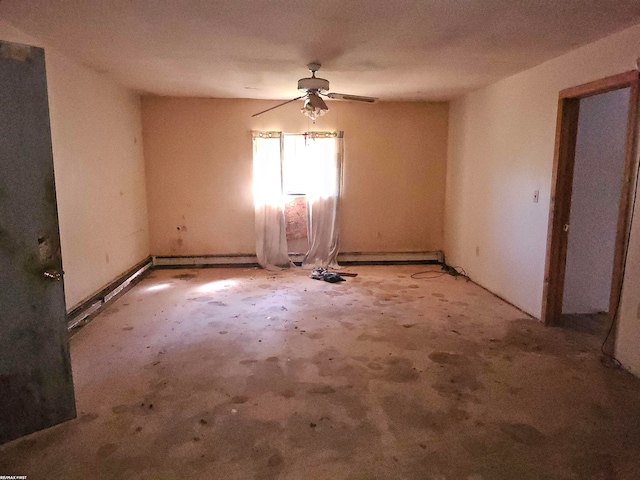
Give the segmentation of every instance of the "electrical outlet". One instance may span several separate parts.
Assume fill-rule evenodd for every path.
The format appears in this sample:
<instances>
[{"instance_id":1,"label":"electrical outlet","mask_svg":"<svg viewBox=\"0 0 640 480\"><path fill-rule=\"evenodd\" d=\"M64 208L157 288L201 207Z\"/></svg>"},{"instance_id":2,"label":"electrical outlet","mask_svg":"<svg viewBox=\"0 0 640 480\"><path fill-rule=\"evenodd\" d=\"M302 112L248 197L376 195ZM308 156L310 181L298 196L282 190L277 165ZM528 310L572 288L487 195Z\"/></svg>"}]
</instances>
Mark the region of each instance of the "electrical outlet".
<instances>
[{"instance_id":1,"label":"electrical outlet","mask_svg":"<svg viewBox=\"0 0 640 480\"><path fill-rule=\"evenodd\" d=\"M533 203L538 203L539 201L539 190L535 190L533 196Z\"/></svg>"}]
</instances>

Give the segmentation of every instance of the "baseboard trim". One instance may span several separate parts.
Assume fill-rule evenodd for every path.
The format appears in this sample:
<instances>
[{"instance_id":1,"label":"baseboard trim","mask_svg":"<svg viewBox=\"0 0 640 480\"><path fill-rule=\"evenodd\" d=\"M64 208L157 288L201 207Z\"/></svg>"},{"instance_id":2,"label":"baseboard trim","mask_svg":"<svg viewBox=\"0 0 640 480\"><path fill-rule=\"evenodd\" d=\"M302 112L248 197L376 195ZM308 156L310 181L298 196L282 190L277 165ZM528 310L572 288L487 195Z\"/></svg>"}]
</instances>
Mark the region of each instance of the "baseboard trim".
<instances>
[{"instance_id":1,"label":"baseboard trim","mask_svg":"<svg viewBox=\"0 0 640 480\"><path fill-rule=\"evenodd\" d=\"M142 279L144 274L152 268L152 258L148 257L133 267L110 283L98 292L85 300L73 308L67 315L67 329L71 331L84 325L90 321L109 304Z\"/></svg>"},{"instance_id":2,"label":"baseboard trim","mask_svg":"<svg viewBox=\"0 0 640 480\"><path fill-rule=\"evenodd\" d=\"M218 267L253 267L258 266L256 254L233 254L231 255L210 255L188 256L152 256L153 268L195 268ZM442 263L444 259L443 253L439 251L425 251L423 252L346 252L338 254L338 262L347 265L382 264L438 263ZM304 254L290 254L291 260L295 263L299 263L304 259Z\"/></svg>"},{"instance_id":3,"label":"baseboard trim","mask_svg":"<svg viewBox=\"0 0 640 480\"><path fill-rule=\"evenodd\" d=\"M516 309L528 317L533 320L538 320L536 321L542 322L542 320L534 315L526 311L522 308L518 306L501 296L497 294L488 288L477 282L469 278L469 282L470 281L477 286L500 300L505 303Z\"/></svg>"}]
</instances>

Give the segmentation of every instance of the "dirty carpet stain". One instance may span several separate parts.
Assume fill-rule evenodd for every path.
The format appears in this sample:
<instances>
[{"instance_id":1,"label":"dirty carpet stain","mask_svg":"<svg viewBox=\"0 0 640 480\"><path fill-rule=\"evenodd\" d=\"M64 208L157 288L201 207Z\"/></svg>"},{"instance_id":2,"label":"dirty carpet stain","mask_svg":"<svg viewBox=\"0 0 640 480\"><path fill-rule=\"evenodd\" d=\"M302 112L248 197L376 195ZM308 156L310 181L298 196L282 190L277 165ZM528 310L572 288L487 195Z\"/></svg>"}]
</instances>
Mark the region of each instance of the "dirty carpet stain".
<instances>
[{"instance_id":1,"label":"dirty carpet stain","mask_svg":"<svg viewBox=\"0 0 640 480\"><path fill-rule=\"evenodd\" d=\"M332 478L479 479L632 478L625 473L640 471L640 381L621 371L604 369L599 362L599 347L607 322L570 320L561 328L546 328L473 284L447 276L431 280L411 279L420 266L363 266L353 269L360 275L337 287L308 279L308 273L294 271L274 273L252 268L193 270L190 278L174 278L176 271L158 270L127 292L116 308L103 313L71 339L72 360L79 418L0 447L0 472L22 472L30 478L247 478L269 480L288 478ZM234 280L234 286L207 295L195 293L208 283ZM170 295L149 294L146 287L170 282ZM88 452L71 456L67 452Z\"/></svg>"}]
</instances>

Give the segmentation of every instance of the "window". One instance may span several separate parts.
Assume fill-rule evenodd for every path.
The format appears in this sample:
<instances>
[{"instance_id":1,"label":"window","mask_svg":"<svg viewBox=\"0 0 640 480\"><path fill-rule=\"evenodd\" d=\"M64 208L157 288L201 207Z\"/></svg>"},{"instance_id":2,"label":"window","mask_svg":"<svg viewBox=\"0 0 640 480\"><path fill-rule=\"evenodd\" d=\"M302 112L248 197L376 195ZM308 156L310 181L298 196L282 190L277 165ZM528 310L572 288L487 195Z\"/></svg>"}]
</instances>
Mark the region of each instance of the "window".
<instances>
[{"instance_id":1,"label":"window","mask_svg":"<svg viewBox=\"0 0 640 480\"><path fill-rule=\"evenodd\" d=\"M256 250L261 266L281 266L288 263L287 252L304 254L306 265L327 265L335 263L338 245L337 215L341 181L341 169L343 141L342 132L308 132L304 134L283 134L279 132L257 132L253 131L253 181L256 228Z\"/></svg>"},{"instance_id":2,"label":"window","mask_svg":"<svg viewBox=\"0 0 640 480\"><path fill-rule=\"evenodd\" d=\"M335 157L335 142L333 137L327 138L309 138L309 134L284 134L282 169L283 181L283 194L288 195L294 195L298 196L310 194L310 189L321 190L323 194L328 189L334 190L335 168L330 160Z\"/></svg>"},{"instance_id":3,"label":"window","mask_svg":"<svg viewBox=\"0 0 640 480\"><path fill-rule=\"evenodd\" d=\"M307 194L307 179L309 175L309 158L305 143L306 137L303 135L284 134L283 157L283 193L286 195L293 195L300 196Z\"/></svg>"}]
</instances>

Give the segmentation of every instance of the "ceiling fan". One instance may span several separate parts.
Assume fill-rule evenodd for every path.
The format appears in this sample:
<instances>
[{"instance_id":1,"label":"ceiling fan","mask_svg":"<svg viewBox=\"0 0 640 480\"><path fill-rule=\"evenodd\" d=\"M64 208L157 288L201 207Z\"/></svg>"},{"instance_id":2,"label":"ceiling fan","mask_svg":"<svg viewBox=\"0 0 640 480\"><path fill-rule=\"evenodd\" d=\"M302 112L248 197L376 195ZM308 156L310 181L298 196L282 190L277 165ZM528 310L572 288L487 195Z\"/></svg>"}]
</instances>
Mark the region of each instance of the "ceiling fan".
<instances>
[{"instance_id":1,"label":"ceiling fan","mask_svg":"<svg viewBox=\"0 0 640 480\"><path fill-rule=\"evenodd\" d=\"M301 112L309 117L310 119L315 121L317 117L323 115L328 111L328 107L322 98L322 96L333 99L359 102L370 103L376 103L379 98L329 92L330 85L328 80L322 78L316 77L316 72L320 70L321 64L317 63L309 63L307 66L312 74L312 76L307 78L303 78L298 81L298 89L307 93L293 99L252 115L253 118L300 99L305 98Z\"/></svg>"}]
</instances>

